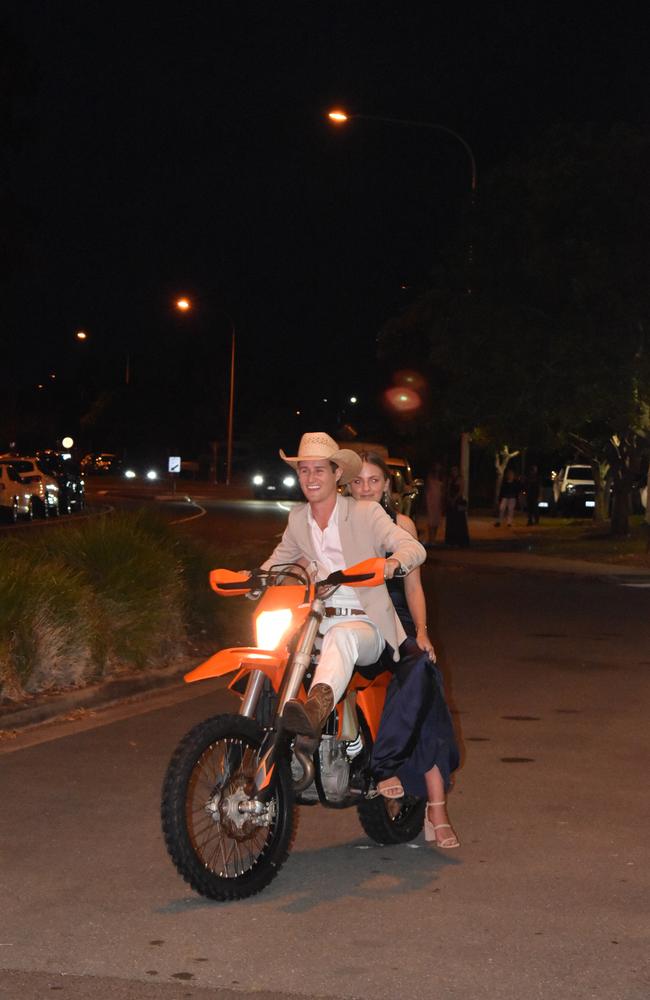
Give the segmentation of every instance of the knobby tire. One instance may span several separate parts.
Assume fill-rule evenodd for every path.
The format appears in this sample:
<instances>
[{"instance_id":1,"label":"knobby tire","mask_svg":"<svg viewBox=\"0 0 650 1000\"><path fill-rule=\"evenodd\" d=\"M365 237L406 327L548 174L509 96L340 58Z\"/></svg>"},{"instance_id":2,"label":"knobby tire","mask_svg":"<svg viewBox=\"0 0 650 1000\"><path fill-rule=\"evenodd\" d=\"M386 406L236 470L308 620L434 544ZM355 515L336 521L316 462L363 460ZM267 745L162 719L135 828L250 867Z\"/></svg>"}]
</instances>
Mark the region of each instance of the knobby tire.
<instances>
[{"instance_id":1,"label":"knobby tire","mask_svg":"<svg viewBox=\"0 0 650 1000\"><path fill-rule=\"evenodd\" d=\"M256 721L237 715L218 715L198 724L181 741L172 757L163 783L161 812L164 837L169 854L178 871L198 894L220 901L246 898L259 892L273 880L287 858L297 831L298 810L294 806L289 760L281 756L276 762L275 793L274 797L275 815L267 827L251 827L251 833L238 831L239 836L229 835L227 825L214 821L206 808L206 803L220 786L227 760L231 769L230 778L222 788L224 796L240 793L253 776L255 754L263 739L263 731Z\"/></svg>"}]
</instances>

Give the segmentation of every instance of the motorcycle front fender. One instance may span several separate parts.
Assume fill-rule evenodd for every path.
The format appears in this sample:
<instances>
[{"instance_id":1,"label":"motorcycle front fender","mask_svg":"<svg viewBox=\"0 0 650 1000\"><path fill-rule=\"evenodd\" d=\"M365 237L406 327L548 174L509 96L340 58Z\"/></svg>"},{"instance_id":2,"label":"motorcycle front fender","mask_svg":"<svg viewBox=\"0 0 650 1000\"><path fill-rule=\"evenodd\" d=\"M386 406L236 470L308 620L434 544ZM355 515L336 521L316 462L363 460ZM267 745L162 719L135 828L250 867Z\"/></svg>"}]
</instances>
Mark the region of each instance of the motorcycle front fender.
<instances>
[{"instance_id":1,"label":"motorcycle front fender","mask_svg":"<svg viewBox=\"0 0 650 1000\"><path fill-rule=\"evenodd\" d=\"M193 683L197 681L223 676L234 671L238 671L236 680L254 670L259 670L265 673L270 679L275 689L278 689L283 670L286 662L286 657L278 652L245 647L235 647L221 650L183 676L186 683Z\"/></svg>"}]
</instances>

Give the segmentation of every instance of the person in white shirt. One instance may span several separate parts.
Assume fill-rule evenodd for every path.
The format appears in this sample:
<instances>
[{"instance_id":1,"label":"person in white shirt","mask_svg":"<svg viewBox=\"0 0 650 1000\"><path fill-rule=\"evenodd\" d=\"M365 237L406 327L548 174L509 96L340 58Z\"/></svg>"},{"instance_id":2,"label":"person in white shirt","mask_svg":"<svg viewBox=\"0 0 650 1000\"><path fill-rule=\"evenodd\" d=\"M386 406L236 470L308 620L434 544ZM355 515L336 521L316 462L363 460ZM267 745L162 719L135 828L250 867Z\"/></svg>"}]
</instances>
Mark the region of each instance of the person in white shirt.
<instances>
[{"instance_id":1,"label":"person in white shirt","mask_svg":"<svg viewBox=\"0 0 650 1000\"><path fill-rule=\"evenodd\" d=\"M287 456L281 449L280 456L296 470L307 505L292 509L282 540L261 568L268 569L271 565L299 561L306 562L317 578L325 578L331 571L343 569L372 556L387 557L384 576L390 580L400 567L406 574L425 561L426 552L423 546L407 532L394 523L378 503L339 496L338 486L348 483L361 470L361 461L355 452L342 448L326 433L304 433L296 456ZM307 701L290 700L285 707L282 720L289 731L317 739L328 716L345 691L356 664L370 666L378 661L386 645L390 645L393 660L399 661L399 648L406 635L385 586L364 589L343 586L331 597L321 628L323 635L322 649Z\"/></svg>"}]
</instances>

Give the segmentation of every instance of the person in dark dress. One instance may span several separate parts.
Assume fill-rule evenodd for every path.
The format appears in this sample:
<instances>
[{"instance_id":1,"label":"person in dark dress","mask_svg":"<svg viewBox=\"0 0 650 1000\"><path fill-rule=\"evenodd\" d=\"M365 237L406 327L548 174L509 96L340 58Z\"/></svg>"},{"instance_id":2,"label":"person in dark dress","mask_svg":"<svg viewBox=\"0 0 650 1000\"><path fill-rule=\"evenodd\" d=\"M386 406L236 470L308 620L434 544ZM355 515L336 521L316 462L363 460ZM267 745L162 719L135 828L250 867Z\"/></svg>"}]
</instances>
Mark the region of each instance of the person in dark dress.
<instances>
[{"instance_id":1,"label":"person in dark dress","mask_svg":"<svg viewBox=\"0 0 650 1000\"><path fill-rule=\"evenodd\" d=\"M528 519L526 523L530 526L539 524L540 514L539 515L540 483L538 469L536 465L531 465L525 480L524 489Z\"/></svg>"},{"instance_id":2,"label":"person in dark dress","mask_svg":"<svg viewBox=\"0 0 650 1000\"><path fill-rule=\"evenodd\" d=\"M467 502L464 496L464 481L457 466L451 468L447 486L445 511L446 515L445 532L445 544L454 547L469 547L469 538L467 518Z\"/></svg>"},{"instance_id":3,"label":"person in dark dress","mask_svg":"<svg viewBox=\"0 0 650 1000\"><path fill-rule=\"evenodd\" d=\"M371 764L378 790L387 800L402 798L405 793L427 798L425 838L443 848L459 847L459 841L449 821L446 808L446 792L450 786L452 773L459 765L459 756L450 713L445 700L442 677L435 661L435 651L427 632L426 603L418 568L405 577L386 581L390 596L407 636L399 647L400 659L396 664L392 659L392 651L387 648L382 658L382 666L393 673L373 751ZM380 501L396 523L417 538L417 532L412 519L394 511L388 491L390 476L383 459L371 451L361 455L363 463L360 474L350 481L348 488L355 499Z\"/></svg>"}]
</instances>

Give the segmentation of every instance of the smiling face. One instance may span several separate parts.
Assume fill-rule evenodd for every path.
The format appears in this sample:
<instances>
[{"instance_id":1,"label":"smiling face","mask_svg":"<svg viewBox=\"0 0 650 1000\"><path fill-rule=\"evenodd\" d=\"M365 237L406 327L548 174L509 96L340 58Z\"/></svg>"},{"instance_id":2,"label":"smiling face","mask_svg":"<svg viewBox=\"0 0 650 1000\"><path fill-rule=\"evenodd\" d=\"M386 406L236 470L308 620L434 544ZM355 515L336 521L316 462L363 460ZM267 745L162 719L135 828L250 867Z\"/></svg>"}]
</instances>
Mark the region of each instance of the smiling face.
<instances>
[{"instance_id":1,"label":"smiling face","mask_svg":"<svg viewBox=\"0 0 650 1000\"><path fill-rule=\"evenodd\" d=\"M380 501L385 490L387 489L389 481L382 469L371 463L364 461L359 475L349 482L349 489L355 500L371 500Z\"/></svg>"},{"instance_id":2,"label":"smiling face","mask_svg":"<svg viewBox=\"0 0 650 1000\"><path fill-rule=\"evenodd\" d=\"M299 482L303 493L309 503L321 503L336 497L338 481L342 471L338 468L334 471L329 460L325 459L305 459L297 462L297 470Z\"/></svg>"}]
</instances>

